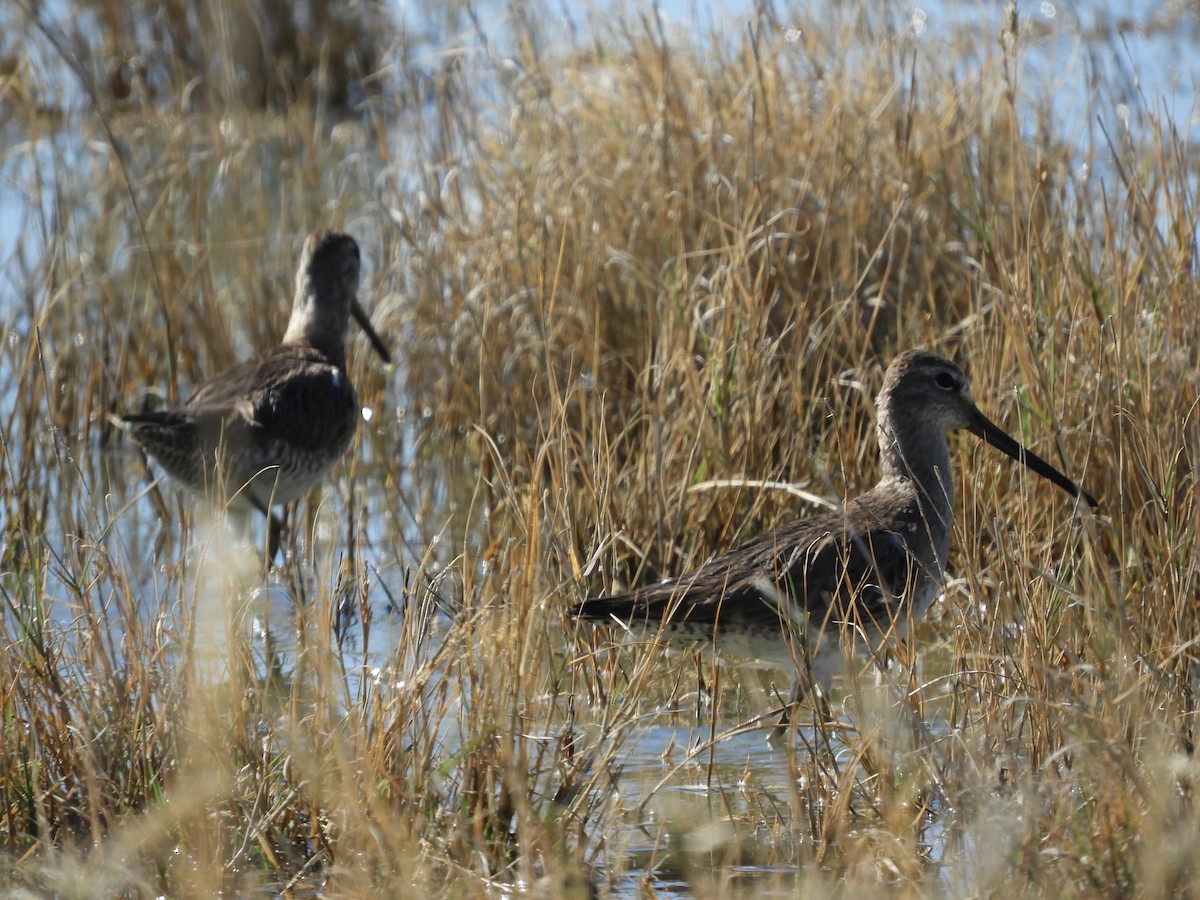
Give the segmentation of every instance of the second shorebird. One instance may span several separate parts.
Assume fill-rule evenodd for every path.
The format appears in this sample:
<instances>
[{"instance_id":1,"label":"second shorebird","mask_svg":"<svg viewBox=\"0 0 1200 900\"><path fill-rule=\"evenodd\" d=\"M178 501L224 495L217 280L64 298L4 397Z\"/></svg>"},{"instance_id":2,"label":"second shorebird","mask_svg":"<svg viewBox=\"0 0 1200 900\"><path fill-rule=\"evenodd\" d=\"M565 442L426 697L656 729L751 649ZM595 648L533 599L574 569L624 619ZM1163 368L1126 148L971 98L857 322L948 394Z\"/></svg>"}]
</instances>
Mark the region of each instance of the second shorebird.
<instances>
[{"instance_id":1,"label":"second shorebird","mask_svg":"<svg viewBox=\"0 0 1200 900\"><path fill-rule=\"evenodd\" d=\"M877 430L882 472L879 483L838 510L821 513L758 536L679 577L626 594L588 599L572 610L577 617L682 626L690 634L782 628L801 639L797 657L803 671L793 700L802 699L815 684L825 691L842 658L842 636L852 640L856 650L877 651L886 640L904 635L913 621L923 615L941 588L949 547L954 491L946 434L964 428L1092 507L1097 501L1052 466L1016 442L981 413L973 401L965 375L953 362L926 351L908 351L893 359L877 401Z\"/></svg>"},{"instance_id":2,"label":"second shorebird","mask_svg":"<svg viewBox=\"0 0 1200 900\"><path fill-rule=\"evenodd\" d=\"M349 447L362 412L346 370L345 341L351 316L363 327L377 353L387 362L392 358L357 300L361 256L356 241L346 234L321 229L307 237L298 267L291 318L281 343L218 375L201 386L184 405L167 411L112 417L112 421L159 461L169 474L191 490L231 502L231 506L254 507L266 514L270 522L269 555L273 559L278 548L280 525L269 507L301 498L319 482Z\"/></svg>"}]
</instances>

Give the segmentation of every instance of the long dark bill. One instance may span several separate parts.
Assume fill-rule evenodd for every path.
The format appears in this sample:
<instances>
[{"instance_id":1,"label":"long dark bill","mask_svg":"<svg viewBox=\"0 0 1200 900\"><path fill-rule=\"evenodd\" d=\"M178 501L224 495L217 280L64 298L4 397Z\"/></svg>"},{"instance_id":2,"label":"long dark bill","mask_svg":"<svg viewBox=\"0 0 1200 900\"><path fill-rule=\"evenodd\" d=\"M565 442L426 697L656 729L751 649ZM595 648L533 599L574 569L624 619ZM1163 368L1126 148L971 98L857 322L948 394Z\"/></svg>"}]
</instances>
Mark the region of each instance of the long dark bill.
<instances>
[{"instance_id":1,"label":"long dark bill","mask_svg":"<svg viewBox=\"0 0 1200 900\"><path fill-rule=\"evenodd\" d=\"M390 352L375 331L366 313L355 298L351 306L351 314L365 332L372 346L378 354L385 362L390 363L392 359Z\"/></svg>"},{"instance_id":2,"label":"long dark bill","mask_svg":"<svg viewBox=\"0 0 1200 900\"><path fill-rule=\"evenodd\" d=\"M977 408L972 411L973 420L968 430L1002 452L1053 483L1074 497L1082 498L1090 507L1098 506L1098 501L1074 482L1034 453L1024 447L984 416Z\"/></svg>"}]
</instances>

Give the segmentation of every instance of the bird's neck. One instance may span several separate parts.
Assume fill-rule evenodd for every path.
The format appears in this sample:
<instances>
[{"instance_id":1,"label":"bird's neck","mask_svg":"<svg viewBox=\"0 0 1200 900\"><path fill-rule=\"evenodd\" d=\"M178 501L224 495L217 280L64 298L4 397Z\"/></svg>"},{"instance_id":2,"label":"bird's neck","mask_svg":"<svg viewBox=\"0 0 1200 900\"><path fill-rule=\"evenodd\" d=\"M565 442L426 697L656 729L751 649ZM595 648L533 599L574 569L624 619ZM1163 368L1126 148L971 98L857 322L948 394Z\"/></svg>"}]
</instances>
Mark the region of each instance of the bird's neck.
<instances>
[{"instance_id":1,"label":"bird's neck","mask_svg":"<svg viewBox=\"0 0 1200 900\"><path fill-rule=\"evenodd\" d=\"M345 345L347 325L345 314L338 314L337 304L319 303L315 292L308 284L298 285L292 313L282 343L287 344L309 346L319 351L337 368L345 369Z\"/></svg>"},{"instance_id":2,"label":"bird's neck","mask_svg":"<svg viewBox=\"0 0 1200 900\"><path fill-rule=\"evenodd\" d=\"M881 456L882 479L901 478L911 480L916 490L923 514L926 518L935 517L948 526L953 509L954 491L948 448L945 434L928 428L928 424L882 415L877 430Z\"/></svg>"}]
</instances>

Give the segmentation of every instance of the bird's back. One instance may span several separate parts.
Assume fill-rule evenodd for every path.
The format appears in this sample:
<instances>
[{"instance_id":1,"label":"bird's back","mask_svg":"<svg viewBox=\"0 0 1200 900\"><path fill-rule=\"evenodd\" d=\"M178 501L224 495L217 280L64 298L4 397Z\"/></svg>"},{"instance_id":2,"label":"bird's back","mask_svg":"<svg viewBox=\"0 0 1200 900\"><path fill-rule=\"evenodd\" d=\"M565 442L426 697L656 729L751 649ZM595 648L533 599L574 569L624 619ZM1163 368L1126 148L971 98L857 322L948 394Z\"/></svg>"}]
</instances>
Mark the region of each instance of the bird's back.
<instances>
[{"instance_id":1,"label":"bird's back","mask_svg":"<svg viewBox=\"0 0 1200 900\"><path fill-rule=\"evenodd\" d=\"M924 518L910 481L896 484L884 483L849 503L846 508L799 520L757 536L684 575L630 593L584 601L574 612L584 618L708 625L715 629L776 627L823 628L832 621L871 630L890 629L899 616L918 613L927 605L940 578L948 541L943 529L931 528Z\"/></svg>"}]
</instances>

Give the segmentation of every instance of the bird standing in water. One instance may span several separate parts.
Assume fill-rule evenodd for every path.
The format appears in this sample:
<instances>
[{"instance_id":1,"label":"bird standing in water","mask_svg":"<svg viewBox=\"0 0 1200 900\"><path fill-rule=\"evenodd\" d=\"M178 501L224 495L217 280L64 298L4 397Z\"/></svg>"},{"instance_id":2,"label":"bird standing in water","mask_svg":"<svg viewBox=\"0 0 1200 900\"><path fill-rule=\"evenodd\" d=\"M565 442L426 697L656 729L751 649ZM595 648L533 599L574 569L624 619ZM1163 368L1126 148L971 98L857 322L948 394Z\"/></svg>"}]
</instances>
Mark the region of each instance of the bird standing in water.
<instances>
[{"instance_id":1,"label":"bird standing in water","mask_svg":"<svg viewBox=\"0 0 1200 900\"><path fill-rule=\"evenodd\" d=\"M320 229L306 238L298 267L291 318L281 343L222 373L202 385L184 405L166 411L110 417L113 421L161 464L172 477L191 490L229 503L232 508L256 508L269 519L268 558L273 559L278 549L281 526L270 507L300 499L322 479L349 447L362 412L346 370L345 341L351 315L362 326L377 353L387 362L392 358L357 300L361 256L356 241L346 234Z\"/></svg>"},{"instance_id":2,"label":"bird standing in water","mask_svg":"<svg viewBox=\"0 0 1200 900\"><path fill-rule=\"evenodd\" d=\"M815 685L825 691L843 658L841 637L852 638L856 651L877 651L886 640L905 636L912 622L923 615L943 584L951 530L954 490L946 434L964 428L1092 507L1098 502L1062 473L1008 436L976 408L965 376L956 364L935 354L920 350L901 353L889 366L877 402L877 436L881 454L881 478L874 487L837 509L802 519L755 537L681 576L625 594L588 599L574 608L573 614L584 619L668 624L674 632L713 637L725 632L773 626L801 638L802 671L792 700L801 700Z\"/></svg>"}]
</instances>

